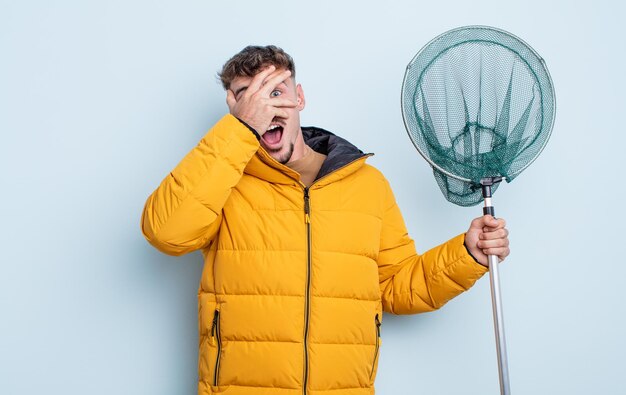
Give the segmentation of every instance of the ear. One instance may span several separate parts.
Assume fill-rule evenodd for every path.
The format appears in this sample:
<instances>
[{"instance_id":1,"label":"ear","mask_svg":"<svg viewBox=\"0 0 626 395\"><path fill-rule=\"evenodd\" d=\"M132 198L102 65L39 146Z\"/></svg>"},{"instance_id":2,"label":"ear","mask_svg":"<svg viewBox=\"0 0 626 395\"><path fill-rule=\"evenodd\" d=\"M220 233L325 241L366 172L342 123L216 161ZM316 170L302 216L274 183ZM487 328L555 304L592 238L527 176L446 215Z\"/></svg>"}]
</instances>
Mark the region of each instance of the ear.
<instances>
[{"instance_id":1,"label":"ear","mask_svg":"<svg viewBox=\"0 0 626 395\"><path fill-rule=\"evenodd\" d=\"M297 104L296 108L300 111L302 111L305 107L305 103L306 103L303 90L301 84L297 84L296 89L297 100Z\"/></svg>"}]
</instances>

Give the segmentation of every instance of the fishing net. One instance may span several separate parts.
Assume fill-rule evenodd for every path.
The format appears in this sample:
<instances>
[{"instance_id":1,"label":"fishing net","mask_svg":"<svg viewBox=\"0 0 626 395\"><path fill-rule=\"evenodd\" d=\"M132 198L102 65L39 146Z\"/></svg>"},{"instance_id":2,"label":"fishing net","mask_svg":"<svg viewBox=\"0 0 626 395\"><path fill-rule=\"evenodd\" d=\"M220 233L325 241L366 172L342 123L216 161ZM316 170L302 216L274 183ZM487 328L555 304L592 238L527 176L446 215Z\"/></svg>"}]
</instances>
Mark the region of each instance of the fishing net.
<instances>
[{"instance_id":1,"label":"fishing net","mask_svg":"<svg viewBox=\"0 0 626 395\"><path fill-rule=\"evenodd\" d=\"M554 122L555 106L553 86L543 60L537 53L520 39L504 31L489 27L471 26L452 30L435 38L416 55L407 67L402 89L402 109L405 125L412 141L420 153L432 166L437 183L447 200L460 206L471 206L482 202L481 179L501 177L510 182L536 158L547 143ZM493 193L499 184L495 183L492 188Z\"/></svg>"}]
</instances>

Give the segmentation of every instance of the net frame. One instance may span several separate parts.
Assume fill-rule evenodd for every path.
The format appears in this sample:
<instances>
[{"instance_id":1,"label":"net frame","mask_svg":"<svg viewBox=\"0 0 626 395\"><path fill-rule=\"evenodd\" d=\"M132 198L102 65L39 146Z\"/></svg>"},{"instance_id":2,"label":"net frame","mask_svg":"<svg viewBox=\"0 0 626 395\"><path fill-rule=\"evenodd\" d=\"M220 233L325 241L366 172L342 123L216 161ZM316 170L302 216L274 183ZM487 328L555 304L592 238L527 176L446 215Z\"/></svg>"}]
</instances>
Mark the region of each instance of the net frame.
<instances>
[{"instance_id":1,"label":"net frame","mask_svg":"<svg viewBox=\"0 0 626 395\"><path fill-rule=\"evenodd\" d=\"M550 121L541 128L547 134L533 156L522 166L516 171L504 177L509 182L534 162L545 147L551 135L555 119L556 101L553 82L544 60L533 48L520 38L504 30L484 25L471 25L453 29L443 33L434 38L421 48L408 64L403 80L400 98L404 125L411 141L422 157L437 171L454 179L479 187L474 180L452 173L435 162L420 146L413 135L423 134L419 129L416 133L411 133L416 122L411 123L409 119L411 111L408 103L412 103L412 99L422 79L428 68L437 58L450 49L471 42L477 42L482 41L501 46L512 52L522 60L535 76L540 93L540 108L550 111ZM486 31L498 37L500 42L476 39ZM415 80L415 84L410 84L412 74L416 73L414 68L417 63L427 65L418 69L420 76ZM440 47L447 40L452 44ZM540 67L533 67L528 63L532 62ZM544 107L547 97L549 108ZM546 81L545 85L540 83ZM450 40L452 36L455 40ZM543 91L548 88L548 92Z\"/></svg>"}]
</instances>

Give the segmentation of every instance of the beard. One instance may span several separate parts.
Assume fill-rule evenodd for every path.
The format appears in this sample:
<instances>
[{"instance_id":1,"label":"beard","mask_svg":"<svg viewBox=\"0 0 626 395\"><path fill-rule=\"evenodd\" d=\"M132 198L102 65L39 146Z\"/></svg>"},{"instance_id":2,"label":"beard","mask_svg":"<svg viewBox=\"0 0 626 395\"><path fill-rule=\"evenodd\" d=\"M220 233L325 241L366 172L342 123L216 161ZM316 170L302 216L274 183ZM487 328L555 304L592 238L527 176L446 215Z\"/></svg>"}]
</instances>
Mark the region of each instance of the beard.
<instances>
[{"instance_id":1,"label":"beard","mask_svg":"<svg viewBox=\"0 0 626 395\"><path fill-rule=\"evenodd\" d=\"M271 150L269 151L270 155L280 163L284 165L284 164L288 163L292 156L294 149L295 144L292 142L288 145L288 149L283 155L279 156L274 156L280 152L280 150Z\"/></svg>"}]
</instances>

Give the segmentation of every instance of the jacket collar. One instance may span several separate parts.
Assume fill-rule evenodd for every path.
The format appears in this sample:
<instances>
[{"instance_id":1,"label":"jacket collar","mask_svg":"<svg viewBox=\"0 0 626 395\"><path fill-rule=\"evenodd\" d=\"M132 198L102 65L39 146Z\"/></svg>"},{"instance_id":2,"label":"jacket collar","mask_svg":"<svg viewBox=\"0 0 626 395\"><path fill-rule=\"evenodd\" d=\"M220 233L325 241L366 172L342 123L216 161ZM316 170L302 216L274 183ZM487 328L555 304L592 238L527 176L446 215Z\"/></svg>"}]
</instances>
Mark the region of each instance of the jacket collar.
<instances>
[{"instance_id":1,"label":"jacket collar","mask_svg":"<svg viewBox=\"0 0 626 395\"><path fill-rule=\"evenodd\" d=\"M326 130L316 127L301 127L305 143L315 151L327 156L316 178L315 185L319 179L324 178L324 185L345 177L355 171L363 165L366 158L374 154L366 154L346 140ZM288 167L279 163L271 157L261 146L244 170L246 173L273 183L284 184L293 184L294 180L299 180L299 174Z\"/></svg>"},{"instance_id":2,"label":"jacket collar","mask_svg":"<svg viewBox=\"0 0 626 395\"><path fill-rule=\"evenodd\" d=\"M321 178L335 171L360 158L369 156L348 141L326 130L315 127L303 127L302 131L305 143L311 147L315 151L327 156L316 178L316 180Z\"/></svg>"}]
</instances>

